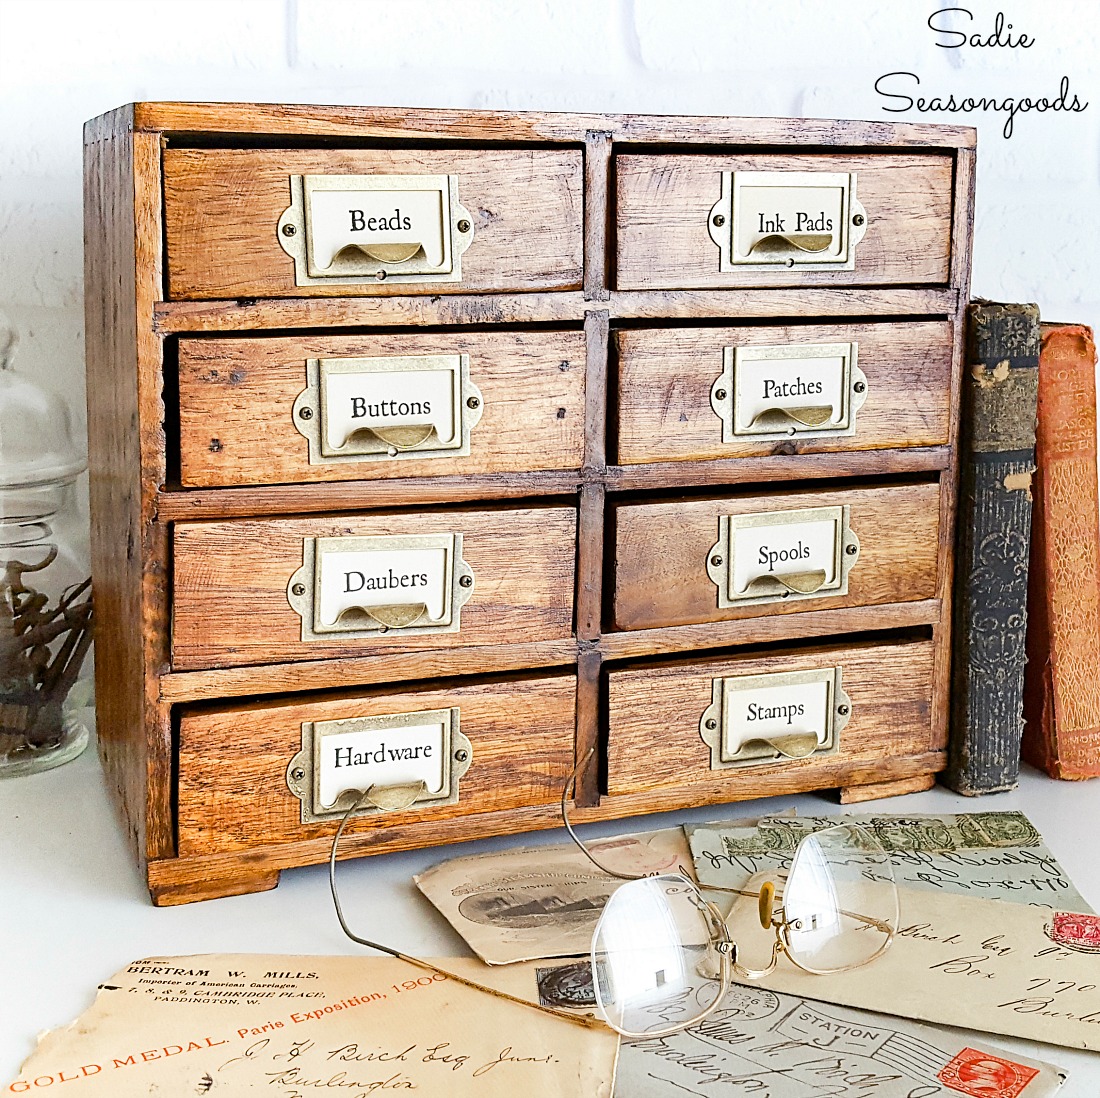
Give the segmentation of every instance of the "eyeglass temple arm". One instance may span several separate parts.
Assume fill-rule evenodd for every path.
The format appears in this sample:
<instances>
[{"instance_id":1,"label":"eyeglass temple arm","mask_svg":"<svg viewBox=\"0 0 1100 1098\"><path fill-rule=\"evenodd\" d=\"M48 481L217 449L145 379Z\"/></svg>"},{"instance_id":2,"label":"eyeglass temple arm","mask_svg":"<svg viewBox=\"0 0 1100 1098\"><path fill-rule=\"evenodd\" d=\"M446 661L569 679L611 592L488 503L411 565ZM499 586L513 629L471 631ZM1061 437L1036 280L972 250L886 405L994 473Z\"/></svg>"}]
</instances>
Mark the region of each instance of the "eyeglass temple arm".
<instances>
[{"instance_id":1,"label":"eyeglass temple arm","mask_svg":"<svg viewBox=\"0 0 1100 1098\"><path fill-rule=\"evenodd\" d=\"M567 803L571 792L574 788L580 771L584 768L594 755L596 749L592 747L577 763L563 787L561 799L561 811L563 824L571 839L588 860L598 869L609 876L625 881L643 880L648 874L626 874L610 868L597 859L576 833L568 817Z\"/></svg>"},{"instance_id":2,"label":"eyeglass temple arm","mask_svg":"<svg viewBox=\"0 0 1100 1098\"><path fill-rule=\"evenodd\" d=\"M480 983L429 962L404 953L376 941L362 937L351 930L344 915L336 884L336 869L338 845L348 822L355 813L362 808L369 794L369 790L362 792L343 816L333 839L329 860L329 883L337 919L345 935L356 943L378 951L429 972L441 974L467 987L482 991L501 999L545 1013L584 1027L605 1030L609 1028L601 1019L589 1014L581 1015L545 1006Z\"/></svg>"}]
</instances>

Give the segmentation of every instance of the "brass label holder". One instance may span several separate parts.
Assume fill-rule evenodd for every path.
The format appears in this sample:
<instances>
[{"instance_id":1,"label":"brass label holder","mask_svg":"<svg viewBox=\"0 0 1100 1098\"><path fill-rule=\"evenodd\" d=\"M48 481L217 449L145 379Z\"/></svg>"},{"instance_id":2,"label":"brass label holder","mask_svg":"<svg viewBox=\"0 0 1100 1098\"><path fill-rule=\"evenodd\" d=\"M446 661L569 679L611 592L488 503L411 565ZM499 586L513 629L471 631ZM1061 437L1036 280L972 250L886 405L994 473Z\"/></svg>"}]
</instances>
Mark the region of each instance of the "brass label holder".
<instances>
[{"instance_id":1,"label":"brass label holder","mask_svg":"<svg viewBox=\"0 0 1100 1098\"><path fill-rule=\"evenodd\" d=\"M459 803L459 781L472 763L472 748L469 739L460 732L459 707L326 721L302 722L301 747L287 766L286 779L289 790L301 803L302 824L324 822L340 818L361 798L364 802L356 817L403 810L416 806L435 807Z\"/></svg>"},{"instance_id":2,"label":"brass label holder","mask_svg":"<svg viewBox=\"0 0 1100 1098\"><path fill-rule=\"evenodd\" d=\"M840 667L724 677L712 679L712 701L699 720L700 737L711 750L711 770L716 770L839 754L841 733L851 716L851 700L842 688Z\"/></svg>"},{"instance_id":3,"label":"brass label holder","mask_svg":"<svg viewBox=\"0 0 1100 1098\"><path fill-rule=\"evenodd\" d=\"M867 213L856 197L856 173L801 171L722 171L720 197L708 213L707 226L711 239L719 249L719 270L728 273L746 267L778 267L832 270L854 270L856 246L867 232Z\"/></svg>"},{"instance_id":4,"label":"brass label holder","mask_svg":"<svg viewBox=\"0 0 1100 1098\"><path fill-rule=\"evenodd\" d=\"M453 533L438 534L303 538L303 565L291 576L287 589L288 602L302 620L301 638L303 642L336 642L347 639L377 638L389 634L405 636L458 632L461 608L474 592L474 575L462 556L462 534Z\"/></svg>"},{"instance_id":5,"label":"brass label holder","mask_svg":"<svg viewBox=\"0 0 1100 1098\"><path fill-rule=\"evenodd\" d=\"M789 600L847 595L848 576L859 555L859 540L850 527L850 507L846 505L720 516L718 540L708 552L706 566L708 577L716 585L718 608L771 603Z\"/></svg>"},{"instance_id":6,"label":"brass label holder","mask_svg":"<svg viewBox=\"0 0 1100 1098\"><path fill-rule=\"evenodd\" d=\"M280 246L294 261L296 286L428 283L461 282L461 256L473 240L473 219L458 200L458 177L454 175L375 175L293 175L289 177L291 202L278 221L275 232Z\"/></svg>"},{"instance_id":7,"label":"brass label holder","mask_svg":"<svg viewBox=\"0 0 1100 1098\"><path fill-rule=\"evenodd\" d=\"M469 379L469 354L310 359L306 361L307 387L296 397L291 414L294 426L308 441L309 465L468 456L470 452L470 433L481 417L484 402L480 391Z\"/></svg>"},{"instance_id":8,"label":"brass label holder","mask_svg":"<svg viewBox=\"0 0 1100 1098\"><path fill-rule=\"evenodd\" d=\"M722 372L712 385L710 399L712 409L721 422L723 444L748 438L770 441L804 438L846 437L856 433L856 414L867 398L867 379L857 365L858 343L847 343L724 347Z\"/></svg>"}]
</instances>

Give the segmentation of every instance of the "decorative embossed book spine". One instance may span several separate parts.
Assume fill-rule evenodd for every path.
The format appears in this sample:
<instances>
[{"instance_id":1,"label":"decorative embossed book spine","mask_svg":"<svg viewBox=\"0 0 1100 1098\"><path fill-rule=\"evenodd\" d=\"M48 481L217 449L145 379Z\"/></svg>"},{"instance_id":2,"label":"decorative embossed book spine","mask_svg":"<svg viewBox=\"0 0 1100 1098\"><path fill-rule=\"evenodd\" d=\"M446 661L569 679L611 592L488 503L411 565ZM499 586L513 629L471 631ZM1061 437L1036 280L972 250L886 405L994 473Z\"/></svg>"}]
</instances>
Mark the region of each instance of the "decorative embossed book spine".
<instances>
[{"instance_id":1,"label":"decorative embossed book spine","mask_svg":"<svg viewBox=\"0 0 1100 1098\"><path fill-rule=\"evenodd\" d=\"M968 309L967 375L964 384L960 449L960 487L954 601L953 683L948 767L941 780L959 793L977 795L1013 789L1017 784L1022 736L1028 560L1031 519L1031 479L1034 468L1035 426L1040 340L1039 310L1036 305L975 302Z\"/></svg>"},{"instance_id":2,"label":"decorative embossed book spine","mask_svg":"<svg viewBox=\"0 0 1100 1098\"><path fill-rule=\"evenodd\" d=\"M1025 711L1024 758L1056 778L1079 779L1100 775L1100 541L1097 478L1097 429L1095 373L1096 353L1091 329L1079 325L1043 325L1039 372L1036 490L1030 574Z\"/></svg>"}]
</instances>

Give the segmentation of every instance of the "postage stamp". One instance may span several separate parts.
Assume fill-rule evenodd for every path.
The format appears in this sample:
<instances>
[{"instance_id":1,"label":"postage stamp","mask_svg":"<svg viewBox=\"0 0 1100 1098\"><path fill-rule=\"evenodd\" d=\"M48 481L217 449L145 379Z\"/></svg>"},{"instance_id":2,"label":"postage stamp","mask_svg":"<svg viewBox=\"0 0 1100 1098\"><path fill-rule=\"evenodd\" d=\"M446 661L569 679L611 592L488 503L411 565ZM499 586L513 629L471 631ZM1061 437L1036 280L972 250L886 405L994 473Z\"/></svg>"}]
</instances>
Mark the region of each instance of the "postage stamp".
<instances>
[{"instance_id":1,"label":"postage stamp","mask_svg":"<svg viewBox=\"0 0 1100 1098\"><path fill-rule=\"evenodd\" d=\"M1044 929L1047 936L1058 945L1081 952L1100 953L1100 916L1086 914L1055 912L1051 923L1047 924Z\"/></svg>"},{"instance_id":2,"label":"postage stamp","mask_svg":"<svg viewBox=\"0 0 1100 1098\"><path fill-rule=\"evenodd\" d=\"M1017 1098L1038 1074L1038 1070L991 1054L965 1047L939 1071L938 1078L945 1086L974 1098Z\"/></svg>"}]
</instances>

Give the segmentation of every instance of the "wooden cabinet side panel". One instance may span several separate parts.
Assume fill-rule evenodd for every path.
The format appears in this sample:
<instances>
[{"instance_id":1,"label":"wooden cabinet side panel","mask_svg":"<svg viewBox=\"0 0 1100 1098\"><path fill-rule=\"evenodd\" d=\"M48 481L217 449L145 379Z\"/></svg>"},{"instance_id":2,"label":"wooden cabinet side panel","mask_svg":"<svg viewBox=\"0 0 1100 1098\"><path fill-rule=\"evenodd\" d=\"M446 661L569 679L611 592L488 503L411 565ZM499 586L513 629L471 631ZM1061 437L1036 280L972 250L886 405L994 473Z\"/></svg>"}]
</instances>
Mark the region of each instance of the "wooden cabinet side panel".
<instances>
[{"instance_id":1,"label":"wooden cabinet side panel","mask_svg":"<svg viewBox=\"0 0 1100 1098\"><path fill-rule=\"evenodd\" d=\"M863 488L830 492L742 497L617 506L615 514L614 625L621 629L639 629L840 608L930 599L936 596L940 533L939 485L934 483ZM850 505L850 526L860 541L859 556L848 575L848 594L718 608L718 590L707 574L707 556L719 538L719 516L844 505Z\"/></svg>"},{"instance_id":2,"label":"wooden cabinet side panel","mask_svg":"<svg viewBox=\"0 0 1100 1098\"><path fill-rule=\"evenodd\" d=\"M582 282L583 158L580 149L486 150L400 149L342 150L167 149L165 155L166 233L170 297L174 299L440 294L521 290L578 290ZM461 258L462 280L454 283L375 283L296 286L293 261L281 248L276 233L279 218L290 203L289 176L300 174L458 174L458 201L472 215L473 241Z\"/></svg>"},{"instance_id":3,"label":"wooden cabinet side panel","mask_svg":"<svg viewBox=\"0 0 1100 1098\"><path fill-rule=\"evenodd\" d=\"M841 784L836 776L858 763L866 765L901 756L920 756L930 751L934 644L930 640L906 643L802 651L720 660L701 660L695 665L676 664L626 670L610 675L608 786L610 795L637 793L660 787L698 786L706 796L727 787L726 800L751 796L754 781L764 782L756 795L765 795L768 777L798 775L803 789ZM711 771L709 748L701 739L699 725L703 712L711 703L713 677L825 668L841 665L843 688L851 699L852 714L840 737L841 754Z\"/></svg>"},{"instance_id":4,"label":"wooden cabinet side panel","mask_svg":"<svg viewBox=\"0 0 1100 1098\"><path fill-rule=\"evenodd\" d=\"M165 577L166 540L153 521L155 488L163 478L164 451L160 399L160 342L150 328L153 304L159 297L160 259L159 204L160 141L151 134L129 134L124 111L89 125L85 148L85 309L92 565L95 608L96 703L99 750L140 861L169 854L174 848L169 781L171 762L166 710L160 705L156 667L162 664L167 645Z\"/></svg>"},{"instance_id":5,"label":"wooden cabinet side panel","mask_svg":"<svg viewBox=\"0 0 1100 1098\"><path fill-rule=\"evenodd\" d=\"M366 691L335 700L300 697L286 705L241 707L183 715L180 722L179 837L181 856L239 850L274 844L300 842L331 835L332 823L301 824L299 800L290 793L286 781L287 765L301 747L301 723L459 707L461 732L471 740L472 762L459 784L458 804L366 815L349 825L349 836L362 832L384 833L394 827L414 827L422 847L441 840L449 821L479 814L554 803L573 767L576 677L562 676L459 685L435 690Z\"/></svg>"}]
</instances>

